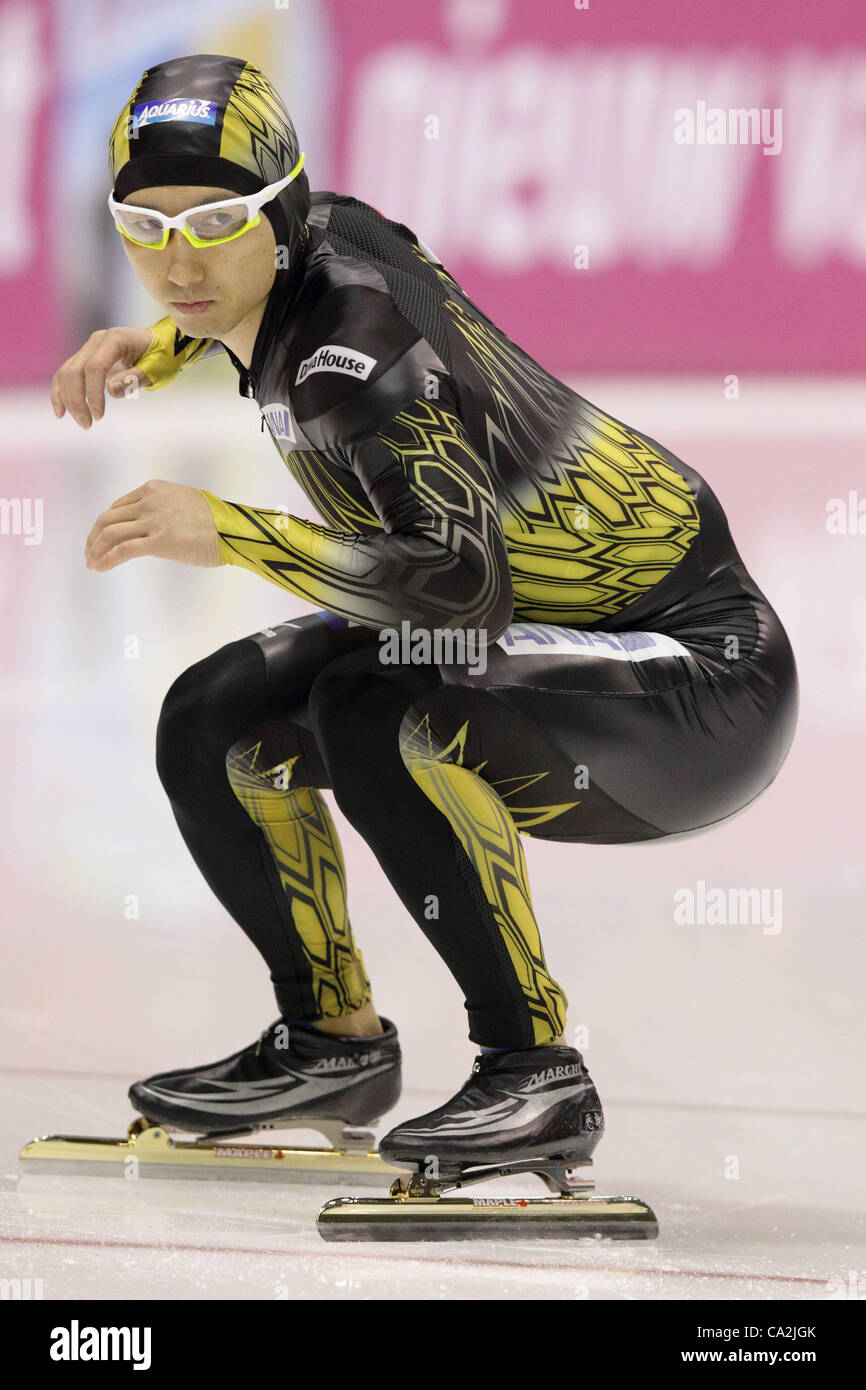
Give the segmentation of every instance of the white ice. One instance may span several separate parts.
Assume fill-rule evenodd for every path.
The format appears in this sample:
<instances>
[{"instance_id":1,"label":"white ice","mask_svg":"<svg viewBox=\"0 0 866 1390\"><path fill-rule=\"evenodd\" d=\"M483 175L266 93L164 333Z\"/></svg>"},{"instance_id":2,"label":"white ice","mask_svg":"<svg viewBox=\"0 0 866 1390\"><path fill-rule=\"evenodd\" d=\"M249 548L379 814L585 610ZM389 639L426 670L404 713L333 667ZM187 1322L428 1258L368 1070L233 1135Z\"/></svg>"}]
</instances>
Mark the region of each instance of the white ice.
<instances>
[{"instance_id":1,"label":"white ice","mask_svg":"<svg viewBox=\"0 0 866 1390\"><path fill-rule=\"evenodd\" d=\"M23 1174L15 1155L21 1141L41 1131L50 1115L54 1132L123 1135L125 1077L19 1073L3 1075L3 1165L0 1240L3 1278L42 1279L44 1298L303 1299L786 1299L815 1300L866 1295L866 1234L862 1198L862 1116L825 1118L797 1112L656 1104L608 1104L608 1127L594 1163L597 1193L640 1196L654 1208L661 1227L654 1241L486 1241L397 1244L324 1243L314 1228L315 1215L322 1202L340 1194L375 1195L374 1188L283 1183ZM545 1195L539 1180L511 1181L476 1189L479 1194ZM388 1121L420 1113L439 1098L420 1092L407 1094ZM740 1157L741 1177L728 1181L720 1175L719 1156L733 1149ZM316 1143L311 1133L292 1142Z\"/></svg>"}]
</instances>

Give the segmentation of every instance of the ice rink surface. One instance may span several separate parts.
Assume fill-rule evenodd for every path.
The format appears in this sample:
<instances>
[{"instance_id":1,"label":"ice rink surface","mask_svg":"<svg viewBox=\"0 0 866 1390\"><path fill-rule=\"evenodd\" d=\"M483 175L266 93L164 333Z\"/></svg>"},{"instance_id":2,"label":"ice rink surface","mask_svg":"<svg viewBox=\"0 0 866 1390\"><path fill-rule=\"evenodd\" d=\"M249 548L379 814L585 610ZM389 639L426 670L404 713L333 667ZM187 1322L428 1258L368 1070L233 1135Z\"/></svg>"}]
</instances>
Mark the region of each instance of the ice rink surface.
<instances>
[{"instance_id":1,"label":"ice rink surface","mask_svg":"<svg viewBox=\"0 0 866 1390\"><path fill-rule=\"evenodd\" d=\"M597 1152L594 1175L598 1194L641 1196L660 1219L657 1241L548 1240L325 1244L313 1226L321 1202L342 1194L376 1195L371 1187L269 1182L23 1174L16 1155L21 1142L43 1130L49 1114L58 1131L122 1136L128 1118L123 1077L7 1072L1 1078L3 1106L1 1239L3 1277L42 1280L45 1299L398 1299L815 1300L866 1295L866 1232L862 1196L863 1115L812 1117L805 1113L646 1104L608 1106L608 1131ZM480 1194L544 1195L539 1180L504 1180L473 1189ZM437 1098L410 1091L393 1113L394 1122L427 1109ZM718 1160L730 1145L740 1158L740 1177L725 1179ZM316 1135L296 1135L291 1142L317 1143Z\"/></svg>"},{"instance_id":2,"label":"ice rink surface","mask_svg":"<svg viewBox=\"0 0 866 1390\"><path fill-rule=\"evenodd\" d=\"M153 767L153 734L164 692L179 672L221 645L310 607L245 572L196 570L148 559L99 576L83 567L83 542L98 512L150 476L207 487L223 497L313 517L229 375L196 382L109 406L107 418L86 434L52 416L44 392L0 396L0 456L6 497L44 499L43 533L34 545L11 533L0 544L3 677L0 687L6 742L0 834L3 952L0 1050L0 1279L40 1280L45 1299L405 1299L820 1300L866 1296L864 1228L864 832L866 641L862 600L866 537L827 531L827 503L862 489L866 410L862 380L791 383L742 379L739 401L724 400L720 382L572 382L588 399L670 448L706 478L723 504L744 561L787 625L801 673L801 713L795 745L775 783L743 816L709 834L668 844L592 847L523 840L548 962L570 998L569 1039L581 1047L604 1102L607 1129L594 1164L597 1193L637 1195L656 1210L661 1234L656 1242L473 1242L372 1246L323 1243L313 1225L320 1204L352 1187L25 1174L16 1154L36 1134L125 1135L129 1082L162 1069L214 1060L250 1042L276 1015L266 973L254 949L209 892L186 853ZM347 862L350 910L381 1013L400 1026L406 1092L382 1127L424 1112L457 1091L472 1067L462 1003L447 971L397 900L368 848L335 809ZM673 894L700 883L781 893L778 922L682 926L673 921ZM541 1197L538 1179L498 1190Z\"/></svg>"}]
</instances>

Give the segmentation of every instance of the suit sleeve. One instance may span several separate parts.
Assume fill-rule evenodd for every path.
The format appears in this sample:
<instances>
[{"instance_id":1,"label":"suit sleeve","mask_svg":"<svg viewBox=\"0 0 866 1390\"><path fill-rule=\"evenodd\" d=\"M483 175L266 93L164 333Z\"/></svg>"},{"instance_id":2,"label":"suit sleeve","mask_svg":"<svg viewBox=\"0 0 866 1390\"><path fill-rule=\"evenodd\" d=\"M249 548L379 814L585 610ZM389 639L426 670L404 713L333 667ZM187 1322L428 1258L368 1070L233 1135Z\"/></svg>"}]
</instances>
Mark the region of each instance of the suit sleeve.
<instances>
[{"instance_id":1,"label":"suit sleeve","mask_svg":"<svg viewBox=\"0 0 866 1390\"><path fill-rule=\"evenodd\" d=\"M145 390L157 390L169 384L186 365L216 355L223 351L222 343L214 339L191 338L183 334L169 317L165 317L152 327L153 338L151 345L133 366L147 373L152 383Z\"/></svg>"},{"instance_id":2,"label":"suit sleeve","mask_svg":"<svg viewBox=\"0 0 866 1390\"><path fill-rule=\"evenodd\" d=\"M489 644L505 631L513 611L513 596L507 552L494 495L485 466L472 447L459 418L437 401L418 397L377 430L342 446L340 464L355 472L381 524L381 531L361 536L341 533L280 512L224 501L205 491L220 537L220 549L224 562L245 567L315 604L372 628L392 627L405 618L422 627L482 629Z\"/></svg>"}]
</instances>

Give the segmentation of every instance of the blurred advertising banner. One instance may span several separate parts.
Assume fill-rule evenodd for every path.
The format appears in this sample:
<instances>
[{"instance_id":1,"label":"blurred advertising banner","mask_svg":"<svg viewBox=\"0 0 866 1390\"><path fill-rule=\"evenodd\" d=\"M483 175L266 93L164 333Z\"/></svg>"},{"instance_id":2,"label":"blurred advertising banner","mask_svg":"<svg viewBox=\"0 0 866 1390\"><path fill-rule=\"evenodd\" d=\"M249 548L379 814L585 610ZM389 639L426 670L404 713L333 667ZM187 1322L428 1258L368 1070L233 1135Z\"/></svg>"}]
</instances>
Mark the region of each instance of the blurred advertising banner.
<instances>
[{"instance_id":1,"label":"blurred advertising banner","mask_svg":"<svg viewBox=\"0 0 866 1390\"><path fill-rule=\"evenodd\" d=\"M36 379L45 371L57 340L58 310L54 244L51 233L51 190L44 173L51 165L52 118L56 121L57 74L55 70L51 0L29 0L25 3L0 3L0 128L0 171L4 188L3 215L0 219L0 301L3 329L0 339L0 380L14 382Z\"/></svg>"},{"instance_id":2,"label":"blurred advertising banner","mask_svg":"<svg viewBox=\"0 0 866 1390\"><path fill-rule=\"evenodd\" d=\"M145 10L127 0L0 0L0 97L6 113L0 156L8 200L0 232L0 289L8 331L0 348L0 371L7 382L46 377L89 330L150 311L129 298L130 273L106 213L105 143L115 114L147 64L195 51L235 54L259 63L282 91L306 150L311 186L354 194L411 227L513 338L554 371L857 371L863 368L866 327L861 298L866 254L866 5L847 0L775 0L771 6L744 0L709 6L674 0L444 0L273 0L154 0Z\"/></svg>"},{"instance_id":3,"label":"blurred advertising banner","mask_svg":"<svg viewBox=\"0 0 866 1390\"><path fill-rule=\"evenodd\" d=\"M342 68L336 90L342 146L337 184L408 224L430 245L476 301L533 355L557 370L859 370L866 358L863 272L866 267L866 7L846 0L763 5L735 0L717 6L625 0L533 4L520 0L467 0L407 6L399 0L380 0L372 26L362 9L337 3Z\"/></svg>"}]
</instances>

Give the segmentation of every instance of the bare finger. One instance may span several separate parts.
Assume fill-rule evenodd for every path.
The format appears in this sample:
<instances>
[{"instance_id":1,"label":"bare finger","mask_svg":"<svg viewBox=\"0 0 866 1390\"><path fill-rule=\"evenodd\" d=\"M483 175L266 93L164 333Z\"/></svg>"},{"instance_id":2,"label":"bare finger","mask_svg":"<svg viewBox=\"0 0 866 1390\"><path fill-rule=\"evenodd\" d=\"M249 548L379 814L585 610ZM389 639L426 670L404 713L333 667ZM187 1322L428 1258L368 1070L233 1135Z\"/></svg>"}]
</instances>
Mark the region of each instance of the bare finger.
<instances>
[{"instance_id":1,"label":"bare finger","mask_svg":"<svg viewBox=\"0 0 866 1390\"><path fill-rule=\"evenodd\" d=\"M147 527L139 520L111 524L95 529L88 538L85 550L85 559L88 568L99 570L112 567L108 562L117 550L132 541L145 541L147 537Z\"/></svg>"},{"instance_id":2,"label":"bare finger","mask_svg":"<svg viewBox=\"0 0 866 1390\"><path fill-rule=\"evenodd\" d=\"M140 503L143 499L143 485L139 485L137 488L112 502L106 511L113 511L117 508L133 505Z\"/></svg>"},{"instance_id":3,"label":"bare finger","mask_svg":"<svg viewBox=\"0 0 866 1390\"><path fill-rule=\"evenodd\" d=\"M89 428L92 420L85 398L85 392L83 368L71 359L58 373L58 389L62 406L82 428Z\"/></svg>"},{"instance_id":4,"label":"bare finger","mask_svg":"<svg viewBox=\"0 0 866 1390\"><path fill-rule=\"evenodd\" d=\"M118 334L109 329L95 347L91 346L85 362L83 376L85 401L92 412L94 419L101 419L105 412L105 384L108 373L123 365L123 359L118 357Z\"/></svg>"},{"instance_id":5,"label":"bare finger","mask_svg":"<svg viewBox=\"0 0 866 1390\"><path fill-rule=\"evenodd\" d=\"M64 363L54 378L53 392L59 399L62 409L58 418L67 410L82 428L89 429L94 417L99 419L104 411L104 400L99 375L104 382L104 374L118 359L117 335L109 330L100 330L89 338L82 348ZM92 415L87 398L91 386L95 409ZM94 374L88 384L88 373Z\"/></svg>"}]
</instances>

